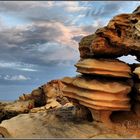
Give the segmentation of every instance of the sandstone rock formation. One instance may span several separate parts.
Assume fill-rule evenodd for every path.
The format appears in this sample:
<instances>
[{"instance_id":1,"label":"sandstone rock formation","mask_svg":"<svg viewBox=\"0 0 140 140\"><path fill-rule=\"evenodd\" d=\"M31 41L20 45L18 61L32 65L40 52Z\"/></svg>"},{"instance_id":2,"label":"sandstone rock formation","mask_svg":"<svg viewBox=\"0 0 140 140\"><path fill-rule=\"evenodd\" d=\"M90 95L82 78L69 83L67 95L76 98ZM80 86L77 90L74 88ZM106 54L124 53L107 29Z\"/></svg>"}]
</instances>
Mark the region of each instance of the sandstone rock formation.
<instances>
[{"instance_id":1,"label":"sandstone rock formation","mask_svg":"<svg viewBox=\"0 0 140 140\"><path fill-rule=\"evenodd\" d=\"M86 74L94 74L107 76L118 77L124 77L129 78L131 77L130 73L131 75L131 70L129 66L123 62L122 62L118 60L110 59L84 59L80 60L75 66L77 67L77 72L83 73Z\"/></svg>"},{"instance_id":2,"label":"sandstone rock formation","mask_svg":"<svg viewBox=\"0 0 140 140\"><path fill-rule=\"evenodd\" d=\"M79 77L69 78L71 77L66 77L62 79L62 81L66 86L65 88L64 86L63 92L64 96L78 100L78 103L89 108L92 114L94 119L100 121L109 121L110 123L109 116L111 115L111 111L124 110L130 110L130 100L128 96L127 95L131 90L131 86L128 84L123 82L108 80L100 78L96 79L88 78L80 76ZM94 112L98 112L94 110L99 110L99 113L102 111L102 114L103 118L98 118L100 117L96 115L99 114L97 113ZM105 115L107 120L105 120Z\"/></svg>"},{"instance_id":3,"label":"sandstone rock formation","mask_svg":"<svg viewBox=\"0 0 140 140\"><path fill-rule=\"evenodd\" d=\"M0 103L0 122L4 120L9 119L13 117L18 115L19 114L23 113L27 113L31 110L30 109L34 108L34 104L33 100L29 100L27 101L17 101L5 103Z\"/></svg>"},{"instance_id":4,"label":"sandstone rock formation","mask_svg":"<svg viewBox=\"0 0 140 140\"><path fill-rule=\"evenodd\" d=\"M63 84L59 81L61 80L53 80L51 81L36 89L35 89L30 93L21 95L18 100L12 102L4 103L0 103L0 122L4 120L9 119L20 114L24 114L26 113L33 112L33 113L45 111L49 109L57 108L61 107L66 104L69 103L68 99L62 95L62 90Z\"/></svg>"},{"instance_id":5,"label":"sandstone rock formation","mask_svg":"<svg viewBox=\"0 0 140 140\"><path fill-rule=\"evenodd\" d=\"M19 100L11 104L0 104L0 111L10 111L14 112L16 109L16 114L12 115L12 117L17 116L7 121L1 112L0 120L4 120L0 125L0 137L23 138L97 138L111 138L115 137L120 138L140 138L140 85L140 64L134 64L130 65L117 59L117 57L130 54L136 56L139 61L140 59L140 6L131 14L123 14L116 16L104 27L97 30L94 34L86 36L80 41L79 46L80 55L81 59L75 65L80 75L75 77L65 77L60 80L53 80L32 91L31 94L25 94L19 97ZM20 113L24 113L28 111L28 114L23 114L15 116ZM27 129L31 131L26 131ZM10 117L6 119L12 118Z\"/></svg>"},{"instance_id":6,"label":"sandstone rock formation","mask_svg":"<svg viewBox=\"0 0 140 140\"><path fill-rule=\"evenodd\" d=\"M98 57L102 56L103 57L119 57L119 56L131 54L137 56L138 60L140 57L140 41L139 43L140 35L140 11L138 7L132 14L121 14L114 17L113 19L109 21L108 25L104 27L99 29L93 34L83 38L79 44L79 46L80 54L81 58L85 58L97 56Z\"/></svg>"},{"instance_id":7,"label":"sandstone rock formation","mask_svg":"<svg viewBox=\"0 0 140 140\"><path fill-rule=\"evenodd\" d=\"M75 65L77 68L77 72L82 73L81 77L67 78L61 79L65 86L63 90L65 96L72 98L71 102L77 102L77 103L87 107L91 112L94 119L95 120L101 121L112 127L112 123L110 117L113 111L121 110L125 111L129 110L130 111L132 107L132 102L130 102L130 98L131 98L130 94L132 90L133 84L133 80L131 79L131 84L128 84L127 80L124 81L124 78L127 79L132 78L133 74L132 73L132 69L129 64L127 64L116 59L118 57L129 54L134 55L139 59L140 57L140 12L138 7L132 14L123 14L115 16L112 20L109 21L108 25L104 27L99 29L93 34L85 37L81 40L79 44L79 48L81 60ZM134 72L139 75L139 68L136 68ZM86 76L89 77L87 80ZM117 78L117 81L114 80Z\"/></svg>"},{"instance_id":8,"label":"sandstone rock formation","mask_svg":"<svg viewBox=\"0 0 140 140\"><path fill-rule=\"evenodd\" d=\"M32 91L31 94L24 94L21 96L19 98L20 101L24 101L33 100L34 102L34 106L35 104L36 110L35 108L32 110L33 112L38 110L54 108L60 107L65 104L69 102L68 101L67 98L63 96L62 91L63 85L60 80L53 80L49 82ZM41 107L44 106L46 107Z\"/></svg>"},{"instance_id":9,"label":"sandstone rock formation","mask_svg":"<svg viewBox=\"0 0 140 140\"><path fill-rule=\"evenodd\" d=\"M132 119L132 124L134 124L133 128L131 130L130 122L131 122L130 118L132 117L128 114L132 114L129 111L127 115L122 112L119 112L117 116L116 114L111 118L114 119L113 117L118 116L118 117L122 116L122 118L117 118L116 120L121 122L115 123L115 129L108 129L103 123L95 121L87 121L87 119L80 118L76 116L75 117L75 112L79 111L79 109L74 107L75 106L68 107L62 107L58 109L48 111L33 113L25 114L21 114L17 116L12 118L13 119L3 121L0 125L0 133L3 137L10 138L139 138L138 132L137 127L136 123ZM84 114L86 115L90 116L90 114ZM125 120L129 121L128 122L128 123L124 121Z\"/></svg>"}]
</instances>

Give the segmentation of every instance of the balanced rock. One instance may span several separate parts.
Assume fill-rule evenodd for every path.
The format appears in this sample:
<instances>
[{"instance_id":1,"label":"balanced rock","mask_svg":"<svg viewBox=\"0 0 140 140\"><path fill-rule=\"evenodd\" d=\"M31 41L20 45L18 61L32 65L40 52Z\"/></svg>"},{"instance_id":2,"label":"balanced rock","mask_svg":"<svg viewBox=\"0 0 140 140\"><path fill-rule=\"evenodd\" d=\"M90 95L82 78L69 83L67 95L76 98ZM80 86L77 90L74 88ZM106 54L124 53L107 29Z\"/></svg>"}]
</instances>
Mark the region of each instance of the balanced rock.
<instances>
[{"instance_id":1,"label":"balanced rock","mask_svg":"<svg viewBox=\"0 0 140 140\"><path fill-rule=\"evenodd\" d=\"M104 59L86 58L88 59L83 59L78 62L75 66L77 67L77 72L79 72L85 74L90 74L88 75L94 74L107 76L116 77L123 77L130 78L131 76L131 68L125 63L118 60L110 59Z\"/></svg>"},{"instance_id":2,"label":"balanced rock","mask_svg":"<svg viewBox=\"0 0 140 140\"><path fill-rule=\"evenodd\" d=\"M93 34L83 38L80 42L79 45L80 57L82 58L86 58L95 56L100 57L100 56L105 57L113 57L113 58L125 55L131 54L137 56L138 59L140 59L140 40L139 42L140 34L140 12L138 7L132 14L123 14L115 16L108 24L108 25L104 27L99 29Z\"/></svg>"}]
</instances>

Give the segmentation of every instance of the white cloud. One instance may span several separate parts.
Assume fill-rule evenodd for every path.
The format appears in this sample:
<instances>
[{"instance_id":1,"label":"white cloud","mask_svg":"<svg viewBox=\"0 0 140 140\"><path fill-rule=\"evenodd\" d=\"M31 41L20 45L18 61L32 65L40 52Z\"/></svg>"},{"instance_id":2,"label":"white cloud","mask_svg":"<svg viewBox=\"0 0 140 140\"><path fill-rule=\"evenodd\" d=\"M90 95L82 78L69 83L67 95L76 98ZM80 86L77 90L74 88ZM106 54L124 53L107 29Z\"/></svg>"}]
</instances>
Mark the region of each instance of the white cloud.
<instances>
[{"instance_id":1,"label":"white cloud","mask_svg":"<svg viewBox=\"0 0 140 140\"><path fill-rule=\"evenodd\" d=\"M4 80L17 81L23 81L31 79L28 77L23 76L25 75L17 75L9 76L11 75L6 75L5 77L4 75Z\"/></svg>"},{"instance_id":2,"label":"white cloud","mask_svg":"<svg viewBox=\"0 0 140 140\"><path fill-rule=\"evenodd\" d=\"M0 61L0 68L9 68L17 70L28 71L33 71L31 72L36 71L38 71L32 67L34 67L34 65L22 63L20 62L10 62Z\"/></svg>"}]
</instances>

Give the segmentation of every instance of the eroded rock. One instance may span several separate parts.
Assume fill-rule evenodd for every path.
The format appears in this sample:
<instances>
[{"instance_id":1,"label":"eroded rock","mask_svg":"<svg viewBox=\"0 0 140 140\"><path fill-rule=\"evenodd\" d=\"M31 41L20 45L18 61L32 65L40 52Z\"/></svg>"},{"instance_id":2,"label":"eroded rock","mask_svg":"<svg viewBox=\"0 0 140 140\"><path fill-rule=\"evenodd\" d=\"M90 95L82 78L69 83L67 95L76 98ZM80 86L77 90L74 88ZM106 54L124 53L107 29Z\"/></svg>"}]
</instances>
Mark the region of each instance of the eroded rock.
<instances>
[{"instance_id":1,"label":"eroded rock","mask_svg":"<svg viewBox=\"0 0 140 140\"><path fill-rule=\"evenodd\" d=\"M119 81L118 83L118 80L113 80L109 79L109 80L105 78L94 78L94 79L82 76L78 76L76 77L72 77L74 78L68 77L64 77L62 80L63 83L70 85L76 86L80 88L91 90L101 91L111 93L120 93L126 91L124 92L129 92L131 91L131 87L127 82Z\"/></svg>"},{"instance_id":2,"label":"eroded rock","mask_svg":"<svg viewBox=\"0 0 140 140\"><path fill-rule=\"evenodd\" d=\"M140 44L139 40L140 36L140 12L139 10L134 10L136 11L131 14L121 14L116 16L111 20L109 21L108 25L102 28L98 29L95 33L95 34L84 37L79 44L80 57L83 58L88 58L89 56L94 57L92 56L101 57L99 56L113 58L125 55L131 54L137 56L138 60L140 57Z\"/></svg>"},{"instance_id":3,"label":"eroded rock","mask_svg":"<svg viewBox=\"0 0 140 140\"><path fill-rule=\"evenodd\" d=\"M120 81L118 80L113 80L105 78L105 79L99 77L97 78L94 77L94 78L83 76L78 76L73 78L67 77L63 78L62 81L65 85L64 89L63 87L63 95L69 98L76 99L79 104L87 107L91 111L93 119L97 121L97 120L104 123L109 127L111 127L114 125L113 124L110 119L110 115L112 114L112 111L117 111L121 110L125 111L129 111L131 107L129 95L128 97L129 92L130 93L132 84L131 86L129 83ZM101 68L102 66L103 65L99 66L98 65L93 63L92 65L88 65L88 67L96 68L96 66ZM81 63L77 66L83 66ZM126 71L131 69L129 68L130 69L126 69ZM108 69L106 68L102 67L105 69Z\"/></svg>"},{"instance_id":4,"label":"eroded rock","mask_svg":"<svg viewBox=\"0 0 140 140\"><path fill-rule=\"evenodd\" d=\"M34 108L34 104L33 100L30 100L26 101L16 101L2 104L1 102L0 107L0 122L4 120L6 120L18 115L18 114L27 113L28 113L30 109Z\"/></svg>"},{"instance_id":5,"label":"eroded rock","mask_svg":"<svg viewBox=\"0 0 140 140\"><path fill-rule=\"evenodd\" d=\"M79 72L85 74L93 75L93 74L106 76L117 77L123 77L130 78L131 76L131 68L125 63L118 60L110 59L91 59L87 58L89 59L83 59L78 62L75 66L77 67L77 72Z\"/></svg>"},{"instance_id":6,"label":"eroded rock","mask_svg":"<svg viewBox=\"0 0 140 140\"><path fill-rule=\"evenodd\" d=\"M117 120L119 120L121 125L114 124L115 129L113 130L105 127L103 123L94 121L87 121L87 119L78 117L75 112L79 111L79 109L72 106L70 107L63 107L56 110L52 110L48 111L33 113L25 114L21 114L9 120L3 121L0 125L0 135L1 133L4 137L17 138L103 138L114 138L114 136L118 136L120 138L129 138L133 137L134 138L138 137L138 135L140 131L140 129L136 128L123 127L126 126L126 125L124 121L122 121L117 118ZM124 120L126 119L129 123L129 118L131 117L131 113L128 113L128 119L125 114L119 113L118 113ZM133 123L136 121L132 122ZM21 124L22 121L22 126Z\"/></svg>"},{"instance_id":7,"label":"eroded rock","mask_svg":"<svg viewBox=\"0 0 140 140\"><path fill-rule=\"evenodd\" d=\"M63 96L62 91L63 85L60 80L53 80L49 82L32 91L31 94L24 94L21 96L19 98L20 101L24 101L33 100L34 102L35 109L32 110L33 112L38 110L42 110L42 106L45 106L46 110L47 109L57 108L60 107L65 104L69 102L68 101L67 98Z\"/></svg>"}]
</instances>

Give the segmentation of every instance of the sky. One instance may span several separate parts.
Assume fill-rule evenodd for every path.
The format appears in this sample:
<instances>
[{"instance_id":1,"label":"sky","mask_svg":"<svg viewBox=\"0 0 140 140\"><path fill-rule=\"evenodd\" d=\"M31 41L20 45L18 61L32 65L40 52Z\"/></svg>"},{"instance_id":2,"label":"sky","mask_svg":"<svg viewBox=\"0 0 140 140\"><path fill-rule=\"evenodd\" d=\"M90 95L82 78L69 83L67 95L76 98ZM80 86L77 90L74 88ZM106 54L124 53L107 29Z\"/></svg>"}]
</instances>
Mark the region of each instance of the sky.
<instances>
[{"instance_id":1,"label":"sky","mask_svg":"<svg viewBox=\"0 0 140 140\"><path fill-rule=\"evenodd\" d=\"M59 79L65 76L73 76L77 74L74 65L79 59L78 43L82 37L93 33L99 28L106 25L111 18L116 15L122 13L129 13L133 12L140 3L139 1L0 1L0 68L0 100L14 100L24 93L30 93L32 90L53 79ZM120 58L131 63L131 59L135 62L134 57L130 56L127 58Z\"/></svg>"}]
</instances>

